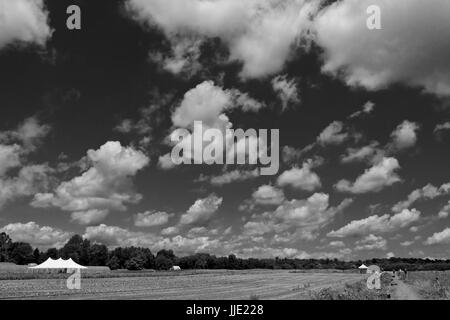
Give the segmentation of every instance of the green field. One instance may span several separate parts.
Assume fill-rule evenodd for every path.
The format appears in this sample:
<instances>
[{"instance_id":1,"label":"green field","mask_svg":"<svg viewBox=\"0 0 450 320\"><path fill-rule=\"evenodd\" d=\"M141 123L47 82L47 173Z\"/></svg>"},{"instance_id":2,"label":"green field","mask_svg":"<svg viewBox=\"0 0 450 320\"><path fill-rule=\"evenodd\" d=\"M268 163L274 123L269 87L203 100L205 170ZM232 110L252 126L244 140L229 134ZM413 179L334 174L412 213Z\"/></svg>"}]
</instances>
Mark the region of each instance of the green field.
<instances>
[{"instance_id":1,"label":"green field","mask_svg":"<svg viewBox=\"0 0 450 320\"><path fill-rule=\"evenodd\" d=\"M190 300L201 299L216 299L220 300L237 299L311 299L311 291L319 291L326 288L341 289L347 284L361 282L366 276L355 273L325 272L294 272L286 270L249 270L241 271L219 270L211 270L207 271L153 272L143 272L137 273L120 271L111 273L108 277L96 277L82 278L81 290L67 290L63 275L57 275L61 278L46 279L0 280L0 299L184 299Z\"/></svg>"}]
</instances>

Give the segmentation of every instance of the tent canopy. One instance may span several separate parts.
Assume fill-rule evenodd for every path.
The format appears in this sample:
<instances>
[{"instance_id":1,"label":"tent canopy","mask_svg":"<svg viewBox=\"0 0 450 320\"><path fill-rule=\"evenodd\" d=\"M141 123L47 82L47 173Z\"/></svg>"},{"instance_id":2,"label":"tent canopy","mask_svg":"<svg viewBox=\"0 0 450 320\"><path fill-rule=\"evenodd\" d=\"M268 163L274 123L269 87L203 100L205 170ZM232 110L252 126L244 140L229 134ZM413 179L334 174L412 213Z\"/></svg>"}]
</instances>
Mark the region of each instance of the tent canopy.
<instances>
[{"instance_id":1,"label":"tent canopy","mask_svg":"<svg viewBox=\"0 0 450 320\"><path fill-rule=\"evenodd\" d=\"M357 268L361 269L367 269L369 268L365 265L363 264L359 267Z\"/></svg>"},{"instance_id":2,"label":"tent canopy","mask_svg":"<svg viewBox=\"0 0 450 320\"><path fill-rule=\"evenodd\" d=\"M86 269L86 267L80 265L73 261L71 258L67 260L63 260L62 258L55 260L49 257L46 261L41 264L36 266L30 267L30 269Z\"/></svg>"}]
</instances>

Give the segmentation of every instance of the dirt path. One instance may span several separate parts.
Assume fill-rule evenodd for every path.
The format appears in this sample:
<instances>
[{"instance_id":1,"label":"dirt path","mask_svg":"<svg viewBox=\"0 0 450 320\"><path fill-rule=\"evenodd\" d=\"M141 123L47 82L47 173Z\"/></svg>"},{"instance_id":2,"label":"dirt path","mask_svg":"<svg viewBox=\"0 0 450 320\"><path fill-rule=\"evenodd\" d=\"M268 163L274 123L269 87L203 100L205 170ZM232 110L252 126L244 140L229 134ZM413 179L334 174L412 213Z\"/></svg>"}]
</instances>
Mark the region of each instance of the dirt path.
<instances>
[{"instance_id":1,"label":"dirt path","mask_svg":"<svg viewBox=\"0 0 450 320\"><path fill-rule=\"evenodd\" d=\"M395 300L421 300L421 298L413 288L405 283L397 277L393 280L393 284L392 287L393 289L392 294L392 298Z\"/></svg>"}]
</instances>

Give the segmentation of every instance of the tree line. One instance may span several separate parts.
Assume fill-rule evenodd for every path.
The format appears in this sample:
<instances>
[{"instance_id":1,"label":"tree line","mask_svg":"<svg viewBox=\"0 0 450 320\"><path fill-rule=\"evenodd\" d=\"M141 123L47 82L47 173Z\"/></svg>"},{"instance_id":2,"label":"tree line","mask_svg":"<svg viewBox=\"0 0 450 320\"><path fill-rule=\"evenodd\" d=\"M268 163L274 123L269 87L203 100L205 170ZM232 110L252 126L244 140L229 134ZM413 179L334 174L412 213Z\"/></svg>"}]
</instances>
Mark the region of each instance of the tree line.
<instances>
[{"instance_id":1,"label":"tree line","mask_svg":"<svg viewBox=\"0 0 450 320\"><path fill-rule=\"evenodd\" d=\"M274 258L258 259L254 258L242 259L232 254L227 257L218 257L206 253L202 253L181 257L177 257L172 250L161 249L154 255L149 248L133 247L120 247L110 250L104 244L92 243L87 239L83 239L80 235L73 235L62 248L50 248L45 251L41 251L37 248L33 249L30 244L23 242L13 242L6 233L0 233L0 262L11 262L21 265L32 263L40 264L49 258L55 259L60 258L66 259L71 258L79 264L87 266L107 266L113 270L119 269L138 270L148 269L161 270L167 270L176 265L184 269L233 269L237 270L250 269L333 269L342 270L355 269L363 263L367 265L377 265L384 270L392 270L405 269L410 271L419 270L450 270L450 260L437 260L413 258L376 258L368 260L348 261L343 261L336 259L316 259Z\"/></svg>"}]
</instances>

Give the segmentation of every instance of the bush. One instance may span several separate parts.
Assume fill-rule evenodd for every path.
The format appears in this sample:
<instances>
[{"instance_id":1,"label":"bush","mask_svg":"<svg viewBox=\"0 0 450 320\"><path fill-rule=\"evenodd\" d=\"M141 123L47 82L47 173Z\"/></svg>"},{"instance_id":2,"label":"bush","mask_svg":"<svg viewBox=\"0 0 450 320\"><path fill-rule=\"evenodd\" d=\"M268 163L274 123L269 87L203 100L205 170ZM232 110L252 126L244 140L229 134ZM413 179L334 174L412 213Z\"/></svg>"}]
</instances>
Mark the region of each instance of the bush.
<instances>
[{"instance_id":1,"label":"bush","mask_svg":"<svg viewBox=\"0 0 450 320\"><path fill-rule=\"evenodd\" d=\"M128 270L143 270L144 268L145 261L144 260L139 258L140 257L133 257L125 262L125 268Z\"/></svg>"}]
</instances>

